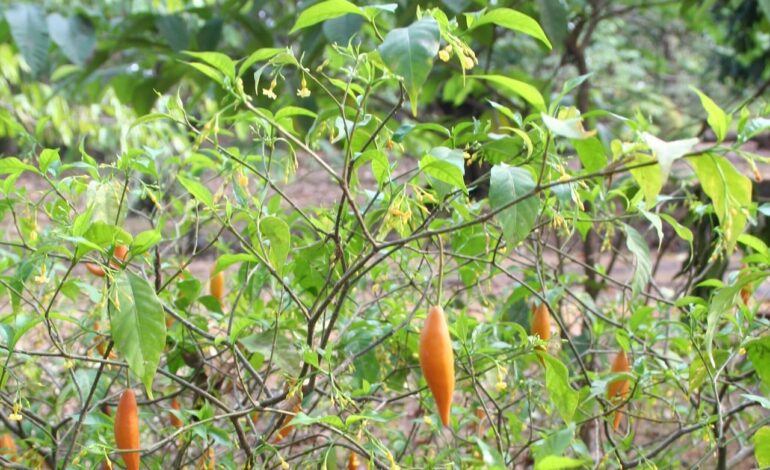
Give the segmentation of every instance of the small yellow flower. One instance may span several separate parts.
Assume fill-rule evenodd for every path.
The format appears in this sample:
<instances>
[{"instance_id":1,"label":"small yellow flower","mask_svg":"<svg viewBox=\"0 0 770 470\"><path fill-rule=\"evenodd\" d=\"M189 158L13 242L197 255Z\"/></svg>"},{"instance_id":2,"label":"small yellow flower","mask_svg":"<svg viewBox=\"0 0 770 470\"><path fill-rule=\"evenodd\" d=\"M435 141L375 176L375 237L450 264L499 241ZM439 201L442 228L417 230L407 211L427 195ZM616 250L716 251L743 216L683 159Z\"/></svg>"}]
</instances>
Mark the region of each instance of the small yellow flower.
<instances>
[{"instance_id":1,"label":"small yellow flower","mask_svg":"<svg viewBox=\"0 0 770 470\"><path fill-rule=\"evenodd\" d=\"M310 96L311 95L311 91L307 88L307 84L305 79L303 76L301 83L301 88L297 90L297 95L302 98L306 98Z\"/></svg>"},{"instance_id":2,"label":"small yellow flower","mask_svg":"<svg viewBox=\"0 0 770 470\"><path fill-rule=\"evenodd\" d=\"M424 415L423 417L423 421L425 425L429 426L433 424L432 418L428 415Z\"/></svg>"},{"instance_id":3,"label":"small yellow flower","mask_svg":"<svg viewBox=\"0 0 770 470\"><path fill-rule=\"evenodd\" d=\"M42 265L39 275L34 277L34 281L38 284L46 284L48 281L48 279L46 271L46 266Z\"/></svg>"},{"instance_id":4,"label":"small yellow flower","mask_svg":"<svg viewBox=\"0 0 770 470\"><path fill-rule=\"evenodd\" d=\"M241 173L239 173L237 177L238 184L242 187L244 187L248 186L248 182L249 182L248 178L245 174Z\"/></svg>"},{"instance_id":5,"label":"small yellow flower","mask_svg":"<svg viewBox=\"0 0 770 470\"><path fill-rule=\"evenodd\" d=\"M473 68L475 64L472 58L467 56L463 56L462 59L462 64L464 69L469 70Z\"/></svg>"},{"instance_id":6,"label":"small yellow flower","mask_svg":"<svg viewBox=\"0 0 770 470\"><path fill-rule=\"evenodd\" d=\"M451 45L447 45L445 48L440 50L439 53L439 57L443 62L447 62L449 61L451 57L452 49Z\"/></svg>"},{"instance_id":7,"label":"small yellow flower","mask_svg":"<svg viewBox=\"0 0 770 470\"><path fill-rule=\"evenodd\" d=\"M13 404L13 409L12 413L7 417L11 421L21 421L22 419L21 411L22 409L21 403L17 402Z\"/></svg>"},{"instance_id":8,"label":"small yellow flower","mask_svg":"<svg viewBox=\"0 0 770 470\"><path fill-rule=\"evenodd\" d=\"M271 83L270 88L264 89L263 90L263 95L264 95L271 99L276 100L277 96L274 91L274 90L277 85L277 80L274 78Z\"/></svg>"},{"instance_id":9,"label":"small yellow flower","mask_svg":"<svg viewBox=\"0 0 770 470\"><path fill-rule=\"evenodd\" d=\"M507 389L507 383L503 381L500 381L495 384L495 387L498 392L502 392Z\"/></svg>"}]
</instances>

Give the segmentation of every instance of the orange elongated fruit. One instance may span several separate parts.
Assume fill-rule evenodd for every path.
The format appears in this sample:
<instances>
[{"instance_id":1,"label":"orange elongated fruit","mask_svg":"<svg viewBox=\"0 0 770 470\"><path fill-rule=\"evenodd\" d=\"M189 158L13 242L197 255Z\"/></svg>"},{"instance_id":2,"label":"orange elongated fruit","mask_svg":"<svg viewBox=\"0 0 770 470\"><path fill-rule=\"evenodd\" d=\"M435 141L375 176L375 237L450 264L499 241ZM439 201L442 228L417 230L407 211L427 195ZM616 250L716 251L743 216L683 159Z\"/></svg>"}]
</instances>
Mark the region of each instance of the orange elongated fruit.
<instances>
[{"instance_id":1,"label":"orange elongated fruit","mask_svg":"<svg viewBox=\"0 0 770 470\"><path fill-rule=\"evenodd\" d=\"M117 245L113 252L113 257L121 261L122 262L126 260L128 252L128 247L124 245ZM104 268L96 264L92 263L86 263L85 265L88 270L93 274L99 277L104 277L105 273ZM113 260L110 261L110 266L117 269L121 266Z\"/></svg>"},{"instance_id":2,"label":"orange elongated fruit","mask_svg":"<svg viewBox=\"0 0 770 470\"><path fill-rule=\"evenodd\" d=\"M277 432L273 442L277 443L282 440L292 432L295 427L287 424L295 417L292 415L287 415L283 418L282 423L283 427ZM299 400L292 409L293 413L298 413L301 409L301 400Z\"/></svg>"},{"instance_id":3,"label":"orange elongated fruit","mask_svg":"<svg viewBox=\"0 0 770 470\"><path fill-rule=\"evenodd\" d=\"M351 452L348 459L347 466L347 470L358 470L360 465L360 461L356 452Z\"/></svg>"},{"instance_id":4,"label":"orange elongated fruit","mask_svg":"<svg viewBox=\"0 0 770 470\"><path fill-rule=\"evenodd\" d=\"M220 271L217 273L211 275L209 284L209 288L210 294L214 297L221 303L223 302L225 292L224 291L224 271Z\"/></svg>"},{"instance_id":5,"label":"orange elongated fruit","mask_svg":"<svg viewBox=\"0 0 770 470\"><path fill-rule=\"evenodd\" d=\"M531 324L531 334L534 336L539 336L540 339L544 341L549 341L551 334L551 320L548 308L544 303L542 303L534 309ZM536 349L541 351L545 351L544 346L537 346ZM544 362L542 358L539 358L541 363Z\"/></svg>"},{"instance_id":6,"label":"orange elongated fruit","mask_svg":"<svg viewBox=\"0 0 770 470\"><path fill-rule=\"evenodd\" d=\"M454 358L450 337L444 312L440 306L434 306L430 308L420 335L419 354L421 369L436 403L443 425L448 426L455 383Z\"/></svg>"},{"instance_id":7,"label":"orange elongated fruit","mask_svg":"<svg viewBox=\"0 0 770 470\"><path fill-rule=\"evenodd\" d=\"M15 441L12 436L8 433L4 433L0 438L0 455L9 456L14 456L17 452L17 447Z\"/></svg>"},{"instance_id":8,"label":"orange elongated fruit","mask_svg":"<svg viewBox=\"0 0 770 470\"><path fill-rule=\"evenodd\" d=\"M608 387L608 399L613 402L622 401L627 397L630 391L630 381L624 378L620 378L611 382ZM630 371L629 361L625 351L621 350L616 356L612 364L611 371L614 373L625 373ZM616 410L614 417L614 430L618 430L622 417L621 409Z\"/></svg>"},{"instance_id":9,"label":"orange elongated fruit","mask_svg":"<svg viewBox=\"0 0 770 470\"><path fill-rule=\"evenodd\" d=\"M100 266L96 264L88 262L85 265L89 272L90 272L96 276L100 277L104 277L105 273L104 269Z\"/></svg>"},{"instance_id":10,"label":"orange elongated fruit","mask_svg":"<svg viewBox=\"0 0 770 470\"><path fill-rule=\"evenodd\" d=\"M114 423L114 433L118 450L140 449L139 430L139 423L136 399L133 390L127 389L122 394L116 411ZM128 470L139 470L140 466L140 452L129 452L120 454Z\"/></svg>"},{"instance_id":11,"label":"orange elongated fruit","mask_svg":"<svg viewBox=\"0 0 770 470\"><path fill-rule=\"evenodd\" d=\"M183 427L183 423L179 417L173 413L169 413L170 421L171 425L177 428ZM170 405L172 409L177 411L181 410L181 406L177 399L173 398Z\"/></svg>"}]
</instances>

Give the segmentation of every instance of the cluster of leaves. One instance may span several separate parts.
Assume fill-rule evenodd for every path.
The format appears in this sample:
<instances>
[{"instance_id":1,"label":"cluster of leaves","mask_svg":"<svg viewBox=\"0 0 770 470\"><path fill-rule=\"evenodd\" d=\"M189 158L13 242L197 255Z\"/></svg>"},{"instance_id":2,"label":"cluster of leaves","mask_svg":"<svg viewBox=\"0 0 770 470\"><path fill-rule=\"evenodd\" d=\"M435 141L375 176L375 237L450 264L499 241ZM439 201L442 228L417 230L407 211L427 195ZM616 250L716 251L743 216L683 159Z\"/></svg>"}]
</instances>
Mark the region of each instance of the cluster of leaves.
<instances>
[{"instance_id":1,"label":"cluster of leaves","mask_svg":"<svg viewBox=\"0 0 770 470\"><path fill-rule=\"evenodd\" d=\"M121 146L114 161L98 163L82 144L68 160L8 113L16 135L34 143L28 152L0 160L4 241L0 285L9 309L2 319L0 394L4 425L23 443L16 460L59 468L95 466L114 451L108 410L125 387L139 387L143 462L152 468L185 466L215 453L219 465L275 467L318 464L335 467L352 452L377 469L445 465L507 468L533 461L537 468L669 466L687 459L694 465L715 459L725 465L731 449L755 447L758 464L767 465L770 351L769 321L760 314L760 303L742 299L768 277L768 243L744 232L768 211L752 198L751 181L732 155L754 168L768 159L743 149L745 143L770 127L770 120L744 106L726 112L697 88L690 91L717 140L704 145L697 136L667 142L642 115L631 118L603 111L582 112L570 104L589 76L574 76L552 94L492 66L482 72L473 38L491 32L512 42L532 40L547 50L557 42L530 15L505 7L468 11L401 9L393 3L360 7L343 0L318 2L275 26L290 36L319 30L332 40L314 50L271 43L238 56L199 47L212 29L210 18L194 31L168 15L151 20L174 53L167 65L198 83L159 98L139 86L120 101L149 100L142 117L121 122ZM449 430L442 430L417 363L418 331L429 304L445 306L457 361L457 389ZM655 276L669 246L690 256L694 235L681 213L708 220L715 235L712 264L745 248L744 266L727 279L703 279L703 271L691 264L678 283ZM44 69L17 26L21 20L60 37L64 29L82 41L75 52L55 41L73 64L94 54L77 16L40 23L36 6L18 5L5 12L18 47L33 73ZM468 116L443 118L430 111L441 77L448 77L443 93L485 95ZM609 364L618 348L633 359L631 392L625 403L608 402ZM559 329L546 344L530 334L529 305L545 302ZM206 294L206 279L225 270L226 298ZM706 196L683 211L681 193L697 183ZM102 264L107 276L95 280L83 267L86 262ZM612 416L622 406L626 414L621 434L612 430ZM110 259L117 245L130 247L124 264ZM689 295L694 285L714 290L708 298ZM160 133L168 133L175 145L157 142ZM151 80L150 88L164 94L168 89ZM190 89L204 96L187 101Z\"/></svg>"}]
</instances>

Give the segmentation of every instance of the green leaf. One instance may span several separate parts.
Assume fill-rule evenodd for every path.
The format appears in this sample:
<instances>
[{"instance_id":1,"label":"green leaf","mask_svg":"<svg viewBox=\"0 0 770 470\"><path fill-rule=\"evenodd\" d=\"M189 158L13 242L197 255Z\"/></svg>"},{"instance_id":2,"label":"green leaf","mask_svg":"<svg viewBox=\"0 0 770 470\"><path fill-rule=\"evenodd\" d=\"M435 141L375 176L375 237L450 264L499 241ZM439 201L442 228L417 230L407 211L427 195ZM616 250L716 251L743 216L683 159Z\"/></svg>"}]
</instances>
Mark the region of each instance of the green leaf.
<instances>
[{"instance_id":1,"label":"green leaf","mask_svg":"<svg viewBox=\"0 0 770 470\"><path fill-rule=\"evenodd\" d=\"M136 236L130 248L131 256L137 256L146 252L156 244L161 241L162 237L160 231L156 229L144 231Z\"/></svg>"},{"instance_id":2,"label":"green leaf","mask_svg":"<svg viewBox=\"0 0 770 470\"><path fill-rule=\"evenodd\" d=\"M765 336L765 337L752 341L746 345L746 350L749 358L757 374L767 387L770 387L770 336Z\"/></svg>"},{"instance_id":3,"label":"green leaf","mask_svg":"<svg viewBox=\"0 0 770 470\"><path fill-rule=\"evenodd\" d=\"M551 432L542 440L533 445L533 457L537 463L544 458L551 455L563 455L568 449L574 438L575 428L575 422L555 432Z\"/></svg>"},{"instance_id":4,"label":"green leaf","mask_svg":"<svg viewBox=\"0 0 770 470\"><path fill-rule=\"evenodd\" d=\"M590 464L590 460L580 459L575 459L570 457L566 457L553 455L549 455L544 458L537 461L534 467L534 470L555 470L585 467Z\"/></svg>"},{"instance_id":5,"label":"green leaf","mask_svg":"<svg viewBox=\"0 0 770 470\"><path fill-rule=\"evenodd\" d=\"M497 85L506 91L511 92L519 96L532 105L538 111L544 112L546 108L544 99L540 92L530 84L501 75L470 75L467 77L488 81Z\"/></svg>"},{"instance_id":6,"label":"green leaf","mask_svg":"<svg viewBox=\"0 0 770 470\"><path fill-rule=\"evenodd\" d=\"M247 57L239 66L238 72L238 76L241 76L255 63L267 60L273 57L284 50L280 48L262 48L257 50Z\"/></svg>"},{"instance_id":7,"label":"green leaf","mask_svg":"<svg viewBox=\"0 0 770 470\"><path fill-rule=\"evenodd\" d=\"M706 330L704 341L706 344L707 353L711 361L712 365L716 365L713 352L713 341L721 318L734 308L738 294L743 287L759 280L767 277L769 273L759 272L754 272L740 277L735 283L716 289L712 297L709 302ZM759 347L764 345L764 342L754 347Z\"/></svg>"},{"instance_id":8,"label":"green leaf","mask_svg":"<svg viewBox=\"0 0 770 470\"><path fill-rule=\"evenodd\" d=\"M262 361L270 359L272 350L272 356L273 366L276 366L288 374L295 374L299 372L301 367L302 357L293 344L285 337L280 334L274 336L274 331L270 330L243 338L239 341L246 349L250 353L260 355Z\"/></svg>"},{"instance_id":9,"label":"green leaf","mask_svg":"<svg viewBox=\"0 0 770 470\"><path fill-rule=\"evenodd\" d=\"M708 114L707 121L714 132L719 142L721 142L726 137L730 121L730 117L715 103L706 95L696 88L691 86L691 90L698 94L702 105Z\"/></svg>"},{"instance_id":10,"label":"green leaf","mask_svg":"<svg viewBox=\"0 0 770 470\"><path fill-rule=\"evenodd\" d=\"M644 196L645 206L648 210L654 207L657 202L657 199L663 187L663 179L661 171L655 163L650 165L634 168L629 171L632 176L639 186ZM630 164L632 166L652 162L656 159L647 155L639 154L635 158Z\"/></svg>"},{"instance_id":11,"label":"green leaf","mask_svg":"<svg viewBox=\"0 0 770 470\"><path fill-rule=\"evenodd\" d=\"M747 247L751 248L758 253L766 255L768 254L768 247L765 242L758 238L754 236L747 233L743 233L739 236L737 241Z\"/></svg>"},{"instance_id":12,"label":"green leaf","mask_svg":"<svg viewBox=\"0 0 770 470\"><path fill-rule=\"evenodd\" d=\"M67 18L58 13L52 13L47 18L47 25L51 38L57 45L65 56L73 63L82 67L94 51L96 44L96 38L94 28L90 22L78 15L74 15Z\"/></svg>"},{"instance_id":13,"label":"green leaf","mask_svg":"<svg viewBox=\"0 0 770 470\"><path fill-rule=\"evenodd\" d=\"M58 149L44 149L41 153L38 159L39 163L40 172L45 174L52 165L56 165L60 162L60 158Z\"/></svg>"},{"instance_id":14,"label":"green leaf","mask_svg":"<svg viewBox=\"0 0 770 470\"><path fill-rule=\"evenodd\" d=\"M484 468L491 470L503 470L506 468L504 459L497 449L487 444L480 438L476 437L475 441L481 453L484 463Z\"/></svg>"},{"instance_id":15,"label":"green leaf","mask_svg":"<svg viewBox=\"0 0 770 470\"><path fill-rule=\"evenodd\" d=\"M489 11L483 14L476 19L474 14L466 14L469 26L468 31L487 24L493 24L508 29L521 32L541 41L549 50L553 47L539 24L532 18L518 11L507 8L498 8Z\"/></svg>"},{"instance_id":16,"label":"green leaf","mask_svg":"<svg viewBox=\"0 0 770 470\"><path fill-rule=\"evenodd\" d=\"M491 171L489 198L490 204L494 210L507 206L513 201L530 194L535 187L535 183L529 171L523 168L512 167L505 164L500 164L493 167ZM540 208L540 200L535 195L526 198L499 212L496 216L503 228L503 234L510 249L512 249L528 236L535 224Z\"/></svg>"},{"instance_id":17,"label":"green leaf","mask_svg":"<svg viewBox=\"0 0 770 470\"><path fill-rule=\"evenodd\" d=\"M121 225L125 217L127 210L127 200L120 203L123 192L124 186L119 180L112 180L103 182L95 181L91 181L88 186L86 194L87 207L91 208L92 212L90 222L103 222L107 224ZM122 208L118 214L118 207Z\"/></svg>"},{"instance_id":18,"label":"green leaf","mask_svg":"<svg viewBox=\"0 0 770 470\"><path fill-rule=\"evenodd\" d=\"M688 160L695 172L705 193L711 198L714 209L723 230L726 251L729 255L735 248L738 237L743 231L747 222L747 217L742 210L750 209L752 198L752 184L750 179L738 171L728 159L722 156L711 154L707 154L696 157L689 157Z\"/></svg>"},{"instance_id":19,"label":"green leaf","mask_svg":"<svg viewBox=\"0 0 770 470\"><path fill-rule=\"evenodd\" d=\"M463 152L459 150L442 147L436 147L431 149L429 153L422 157L419 164L421 170L439 182L444 183L452 187L461 189L465 192L467 192L463 177L464 175L464 159ZM441 195L450 192L437 185L437 189Z\"/></svg>"},{"instance_id":20,"label":"green leaf","mask_svg":"<svg viewBox=\"0 0 770 470\"><path fill-rule=\"evenodd\" d=\"M2 157L0 160L0 174L16 174L21 173L25 171L31 171L37 173L37 168L23 162L15 157Z\"/></svg>"},{"instance_id":21,"label":"green leaf","mask_svg":"<svg viewBox=\"0 0 770 470\"><path fill-rule=\"evenodd\" d=\"M608 161L604 146L600 140L596 137L589 137L591 138L572 140L571 142L577 152L583 168L590 172L596 172L606 167Z\"/></svg>"},{"instance_id":22,"label":"green leaf","mask_svg":"<svg viewBox=\"0 0 770 470\"><path fill-rule=\"evenodd\" d=\"M119 272L116 276L110 292L110 306L111 332L116 351L126 360L131 371L141 379L146 388L148 396L152 398L152 384L166 341L165 316L160 302L154 290L146 280L128 272Z\"/></svg>"},{"instance_id":23,"label":"green leaf","mask_svg":"<svg viewBox=\"0 0 770 470\"><path fill-rule=\"evenodd\" d=\"M755 449L755 456L757 463L760 468L764 468L770 466L770 426L763 426L757 430L753 438L753 441ZM770 7L768 7L768 17L770 20Z\"/></svg>"},{"instance_id":24,"label":"green leaf","mask_svg":"<svg viewBox=\"0 0 770 470\"><path fill-rule=\"evenodd\" d=\"M214 206L213 197L208 189L201 183L195 180L186 177L181 174L177 174L177 179L184 188L196 199L212 210Z\"/></svg>"},{"instance_id":25,"label":"green leaf","mask_svg":"<svg viewBox=\"0 0 770 470\"><path fill-rule=\"evenodd\" d=\"M660 217L671 225L679 237L688 242L692 248L693 236L692 231L688 228L682 225L677 221L670 215L665 213L661 213Z\"/></svg>"},{"instance_id":26,"label":"green leaf","mask_svg":"<svg viewBox=\"0 0 770 470\"><path fill-rule=\"evenodd\" d=\"M290 249L291 249L291 234L288 224L280 218L273 216L269 216L261 219L259 226L263 244L263 248L274 269L280 274L283 274Z\"/></svg>"},{"instance_id":27,"label":"green leaf","mask_svg":"<svg viewBox=\"0 0 770 470\"><path fill-rule=\"evenodd\" d=\"M177 52L185 50L189 47L189 32L183 17L178 14L171 14L169 15L157 15L154 22L156 27L172 50Z\"/></svg>"},{"instance_id":28,"label":"green leaf","mask_svg":"<svg viewBox=\"0 0 770 470\"><path fill-rule=\"evenodd\" d=\"M182 61L184 63L194 68L200 72L213 80L221 86L224 86L224 82L221 74L214 68L208 65L201 63Z\"/></svg>"},{"instance_id":29,"label":"green leaf","mask_svg":"<svg viewBox=\"0 0 770 470\"><path fill-rule=\"evenodd\" d=\"M537 10L540 14L540 22L548 35L557 49L562 49L566 38L569 32L569 13L561 0L537 0Z\"/></svg>"},{"instance_id":30,"label":"green leaf","mask_svg":"<svg viewBox=\"0 0 770 470\"><path fill-rule=\"evenodd\" d=\"M43 9L37 5L21 3L15 3L5 11L5 17L10 28L11 35L25 61L29 66L33 75L37 76L47 68L48 57L49 37L48 27Z\"/></svg>"},{"instance_id":31,"label":"green leaf","mask_svg":"<svg viewBox=\"0 0 770 470\"><path fill-rule=\"evenodd\" d=\"M348 14L353 14L365 16L364 12L354 4L344 0L328 0L313 5L302 12L297 19L289 34L292 34L297 31L330 19L339 17Z\"/></svg>"},{"instance_id":32,"label":"green leaf","mask_svg":"<svg viewBox=\"0 0 770 470\"><path fill-rule=\"evenodd\" d=\"M550 399L559 414L565 422L569 424L572 420L578 404L579 398L579 393L570 386L568 369L561 361L547 353L538 353L538 356L543 359L546 370L546 388L548 391Z\"/></svg>"},{"instance_id":33,"label":"green leaf","mask_svg":"<svg viewBox=\"0 0 770 470\"><path fill-rule=\"evenodd\" d=\"M214 272L211 274L215 274L223 270L232 265L237 263L248 262L257 262L258 258L252 254L248 253L239 253L237 254L224 254L219 257L216 262Z\"/></svg>"},{"instance_id":34,"label":"green leaf","mask_svg":"<svg viewBox=\"0 0 770 470\"><path fill-rule=\"evenodd\" d=\"M217 52L202 52L184 51L184 54L195 58L204 62L227 77L232 81L235 77L235 64L227 55Z\"/></svg>"},{"instance_id":35,"label":"green leaf","mask_svg":"<svg viewBox=\"0 0 770 470\"><path fill-rule=\"evenodd\" d=\"M583 126L582 117L576 117L565 119L561 119L550 116L544 113L540 113L546 127L556 135L575 140L580 140L587 139L594 136L596 134L596 130L586 131Z\"/></svg>"},{"instance_id":36,"label":"green leaf","mask_svg":"<svg viewBox=\"0 0 770 470\"><path fill-rule=\"evenodd\" d=\"M307 109L295 106L287 106L282 108L275 113L275 119L278 120L285 119L296 116L304 116L316 119L317 114L314 112Z\"/></svg>"},{"instance_id":37,"label":"green leaf","mask_svg":"<svg viewBox=\"0 0 770 470\"><path fill-rule=\"evenodd\" d=\"M629 225L623 224L624 231L626 232L626 246L633 255L635 260L634 272L631 283L632 287L632 295L636 295L643 291L650 279L652 267L650 256L649 248L643 236L635 229Z\"/></svg>"},{"instance_id":38,"label":"green leaf","mask_svg":"<svg viewBox=\"0 0 770 470\"><path fill-rule=\"evenodd\" d=\"M378 49L381 58L391 72L402 77L410 100L412 115L417 116L417 107L420 90L427 78L433 66L433 60L439 49L440 32L438 23L431 17L426 17L405 28L397 28L389 32Z\"/></svg>"}]
</instances>

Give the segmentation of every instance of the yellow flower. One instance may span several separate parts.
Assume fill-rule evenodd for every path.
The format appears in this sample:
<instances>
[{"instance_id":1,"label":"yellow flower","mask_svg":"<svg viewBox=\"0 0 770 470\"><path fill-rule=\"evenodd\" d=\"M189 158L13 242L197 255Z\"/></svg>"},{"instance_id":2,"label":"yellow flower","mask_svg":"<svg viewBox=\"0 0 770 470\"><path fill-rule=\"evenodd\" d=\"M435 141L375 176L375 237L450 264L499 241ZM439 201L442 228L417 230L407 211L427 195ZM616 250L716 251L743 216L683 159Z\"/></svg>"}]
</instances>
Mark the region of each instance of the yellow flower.
<instances>
[{"instance_id":1,"label":"yellow flower","mask_svg":"<svg viewBox=\"0 0 770 470\"><path fill-rule=\"evenodd\" d=\"M447 62L450 60L451 56L452 49L451 45L447 45L445 48L440 50L439 53L439 57L442 61Z\"/></svg>"},{"instance_id":2,"label":"yellow flower","mask_svg":"<svg viewBox=\"0 0 770 470\"><path fill-rule=\"evenodd\" d=\"M263 95L264 95L271 99L276 100L277 96L274 91L274 90L277 85L277 80L274 78L271 83L270 88L264 89L263 90Z\"/></svg>"},{"instance_id":3,"label":"yellow flower","mask_svg":"<svg viewBox=\"0 0 770 470\"><path fill-rule=\"evenodd\" d=\"M501 392L507 389L507 383L503 381L500 381L495 384L496 391Z\"/></svg>"},{"instance_id":4,"label":"yellow flower","mask_svg":"<svg viewBox=\"0 0 770 470\"><path fill-rule=\"evenodd\" d=\"M473 68L475 64L472 58L467 56L463 56L462 59L462 64L464 69L469 70Z\"/></svg>"},{"instance_id":5,"label":"yellow flower","mask_svg":"<svg viewBox=\"0 0 770 470\"><path fill-rule=\"evenodd\" d=\"M13 410L12 412L8 417L9 420L14 421L21 421L22 419L21 411L22 407L20 403L16 402L13 406Z\"/></svg>"},{"instance_id":6,"label":"yellow flower","mask_svg":"<svg viewBox=\"0 0 770 470\"><path fill-rule=\"evenodd\" d=\"M310 96L311 95L311 91L307 88L307 84L305 79L303 76L301 83L301 88L297 90L297 95L302 98L306 98Z\"/></svg>"},{"instance_id":7,"label":"yellow flower","mask_svg":"<svg viewBox=\"0 0 770 470\"><path fill-rule=\"evenodd\" d=\"M46 266L42 265L39 275L34 277L34 281L38 284L45 284L48 282L48 278L46 272Z\"/></svg>"}]
</instances>

